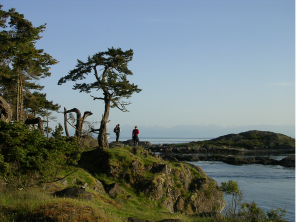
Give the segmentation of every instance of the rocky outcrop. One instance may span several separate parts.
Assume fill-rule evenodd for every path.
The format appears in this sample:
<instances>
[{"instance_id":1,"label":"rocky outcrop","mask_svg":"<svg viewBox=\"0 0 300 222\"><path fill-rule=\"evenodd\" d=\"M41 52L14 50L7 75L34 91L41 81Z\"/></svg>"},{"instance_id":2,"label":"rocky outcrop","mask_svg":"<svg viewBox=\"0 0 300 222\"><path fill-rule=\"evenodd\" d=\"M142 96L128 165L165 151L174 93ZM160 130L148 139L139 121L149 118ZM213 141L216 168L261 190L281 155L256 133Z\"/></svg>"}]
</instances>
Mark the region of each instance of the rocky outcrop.
<instances>
[{"instance_id":1,"label":"rocky outcrop","mask_svg":"<svg viewBox=\"0 0 300 222\"><path fill-rule=\"evenodd\" d=\"M106 190L108 195L115 198L117 195L122 194L126 194L126 193L117 183L113 183L111 184L110 184L106 186Z\"/></svg>"},{"instance_id":2,"label":"rocky outcrop","mask_svg":"<svg viewBox=\"0 0 300 222\"><path fill-rule=\"evenodd\" d=\"M136 193L141 193L155 203L159 203L163 206L170 212L184 212L188 214L200 213L221 212L226 204L223 194L219 189L217 183L211 178L207 176L201 168L188 163L176 162L165 162L158 154L153 154L145 149L140 147L133 148L131 147L120 147L106 150L98 150L87 152L83 154L94 158L94 161L90 161L88 171L97 174L105 174L109 181L114 181L114 184L104 184L106 192L112 197L121 196L125 199L128 199L128 195L125 190L128 189L134 189ZM126 189L124 189L123 185L126 184Z\"/></svg>"},{"instance_id":3,"label":"rocky outcrop","mask_svg":"<svg viewBox=\"0 0 300 222\"><path fill-rule=\"evenodd\" d=\"M191 153L201 153L206 154L210 153L219 154L238 154L259 152L264 153L295 153L295 139L281 134L264 131L253 130L253 131L244 132L239 134L230 134L223 136L210 140L200 141L196 142L192 142L185 144L163 144L153 145L146 148L153 152L168 153L180 153L184 154Z\"/></svg>"},{"instance_id":4,"label":"rocky outcrop","mask_svg":"<svg viewBox=\"0 0 300 222\"><path fill-rule=\"evenodd\" d=\"M295 167L295 156L291 156L287 157L283 159L280 161L280 165L287 167Z\"/></svg>"},{"instance_id":5,"label":"rocky outcrop","mask_svg":"<svg viewBox=\"0 0 300 222\"><path fill-rule=\"evenodd\" d=\"M226 155L222 155L216 154L207 156L203 155L193 155L187 154L189 155L166 154L168 155L161 155L161 156L164 160L175 161L186 161L190 162L197 161L221 161L225 163L234 165L251 164L275 165L279 165L287 167L295 167L295 156L290 156L285 158L281 160L276 160L271 157L246 157L238 156Z\"/></svg>"}]
</instances>

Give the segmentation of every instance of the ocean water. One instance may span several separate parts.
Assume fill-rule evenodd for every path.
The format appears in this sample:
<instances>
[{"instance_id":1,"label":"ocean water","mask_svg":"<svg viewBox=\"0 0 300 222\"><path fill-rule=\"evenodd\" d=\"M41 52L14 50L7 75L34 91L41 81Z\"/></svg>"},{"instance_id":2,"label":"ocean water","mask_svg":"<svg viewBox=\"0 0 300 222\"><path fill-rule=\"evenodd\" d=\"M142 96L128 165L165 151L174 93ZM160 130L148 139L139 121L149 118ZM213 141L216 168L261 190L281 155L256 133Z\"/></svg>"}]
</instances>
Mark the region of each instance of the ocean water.
<instances>
[{"instance_id":1,"label":"ocean water","mask_svg":"<svg viewBox=\"0 0 300 222\"><path fill-rule=\"evenodd\" d=\"M289 221L296 221L295 216L295 168L289 168L287 167L256 164L238 166L226 164L222 162L214 161L200 161L191 163L198 166L203 170L220 185L224 181L234 180L234 181L238 182L240 188L245 194L244 200L248 202L256 202L259 206L261 208L266 211L270 211L273 207L274 209L279 208L286 209L288 214L283 218ZM153 137L140 137L140 141L148 141L154 144L189 143L187 142L207 140L212 138L175 138ZM279 160L289 155L289 154L286 155L280 155L272 156L272 158ZM126 141L132 139L128 137L126 138L120 137L120 141ZM224 197L227 202L231 199L229 195ZM109 142L114 141L115 137L109 138Z\"/></svg>"},{"instance_id":2,"label":"ocean water","mask_svg":"<svg viewBox=\"0 0 300 222\"><path fill-rule=\"evenodd\" d=\"M295 168L284 167L277 165L274 166L270 165L255 164L238 166L226 164L222 162L214 161L200 161L196 162L191 162L191 163L200 167L209 176L215 180L220 186L221 182L232 180L238 182L240 188L245 194L244 200L248 202L256 202L259 206L261 208L266 211L270 211L273 206L274 209L279 208L286 208L287 212L286 216L283 218L289 221L295 221ZM231 200L231 196L225 196L226 203Z\"/></svg>"}]
</instances>

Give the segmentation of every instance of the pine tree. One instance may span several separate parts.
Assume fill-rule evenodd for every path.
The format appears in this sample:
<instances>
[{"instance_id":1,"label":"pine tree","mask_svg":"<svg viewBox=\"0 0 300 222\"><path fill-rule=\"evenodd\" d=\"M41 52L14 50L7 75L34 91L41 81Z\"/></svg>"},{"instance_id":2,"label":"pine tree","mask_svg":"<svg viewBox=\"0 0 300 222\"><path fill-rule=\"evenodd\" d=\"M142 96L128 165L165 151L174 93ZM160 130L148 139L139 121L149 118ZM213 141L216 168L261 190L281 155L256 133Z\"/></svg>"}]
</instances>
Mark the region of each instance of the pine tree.
<instances>
[{"instance_id":1,"label":"pine tree","mask_svg":"<svg viewBox=\"0 0 300 222\"><path fill-rule=\"evenodd\" d=\"M102 92L102 96L100 97L90 96L95 100L100 100L104 101L105 107L100 126L98 140L99 147L104 149L109 147L106 132L106 125L108 120L110 109L116 107L124 112L128 111L125 107L131 103L122 101L123 98L127 99L131 97L133 93L138 93L141 91L136 84L130 83L127 79L127 75L133 75L132 71L128 69L128 63L132 60L133 54L133 50L122 51L120 47L116 49L112 47L106 51L97 53L87 59L87 62L77 60L76 68L70 71L69 74L59 80L58 84L60 85L68 81L79 81L85 79L88 74L92 73L95 77L95 81L91 83L75 83L73 89L81 92L90 93L94 90Z\"/></svg>"},{"instance_id":2,"label":"pine tree","mask_svg":"<svg viewBox=\"0 0 300 222\"><path fill-rule=\"evenodd\" d=\"M25 97L29 98L31 94L31 90L42 90L44 87L36 83L37 80L47 77L51 75L49 71L51 65L55 65L58 61L53 58L42 49L37 49L35 46L36 42L41 39L40 33L42 33L46 28L46 24L36 27L33 26L31 22L25 19L23 14L20 14L13 8L7 11L2 10L2 5L0 5L0 29L1 27L0 38L1 43L0 50L0 88L2 96L14 107L14 116L17 121L24 120L23 110L24 110L23 104Z\"/></svg>"}]
</instances>

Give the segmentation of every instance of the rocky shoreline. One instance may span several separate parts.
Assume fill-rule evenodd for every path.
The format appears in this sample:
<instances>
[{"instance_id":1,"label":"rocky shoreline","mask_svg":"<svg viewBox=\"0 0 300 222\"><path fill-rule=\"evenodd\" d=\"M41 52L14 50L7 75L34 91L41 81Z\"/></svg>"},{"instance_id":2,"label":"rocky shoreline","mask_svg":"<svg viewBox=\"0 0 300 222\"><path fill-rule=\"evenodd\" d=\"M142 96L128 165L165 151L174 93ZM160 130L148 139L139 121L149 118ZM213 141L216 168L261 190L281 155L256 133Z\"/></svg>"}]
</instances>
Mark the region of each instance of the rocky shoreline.
<instances>
[{"instance_id":1,"label":"rocky shoreline","mask_svg":"<svg viewBox=\"0 0 300 222\"><path fill-rule=\"evenodd\" d=\"M150 151L159 155L165 160L173 161L177 162L184 161L190 162L201 161L221 161L228 164L238 165L249 164L277 165L279 165L286 167L295 167L295 155L289 156L281 160L276 160L269 156L283 154L295 154L295 149L271 149L251 150L243 148L213 147L215 146L191 147L185 146L179 147L172 144L157 144L153 145L148 141L140 141L139 146L143 147ZM119 146L125 147L126 145L131 146L133 145L131 140L119 142L118 143L114 142L110 143L110 147ZM251 157L246 157L243 155L251 155ZM265 154L265 157L260 156ZM256 155L259 156L252 157Z\"/></svg>"},{"instance_id":2,"label":"rocky shoreline","mask_svg":"<svg viewBox=\"0 0 300 222\"><path fill-rule=\"evenodd\" d=\"M295 167L295 155L291 156L289 156L281 160L276 160L271 157L241 157L243 156L222 155L216 154L207 156L203 155L193 155L189 154L189 155L167 154L162 154L161 157L165 160L176 161L174 162L181 161L193 162L198 161L220 161L229 164L235 165L252 164L274 165L280 165L286 167Z\"/></svg>"}]
</instances>

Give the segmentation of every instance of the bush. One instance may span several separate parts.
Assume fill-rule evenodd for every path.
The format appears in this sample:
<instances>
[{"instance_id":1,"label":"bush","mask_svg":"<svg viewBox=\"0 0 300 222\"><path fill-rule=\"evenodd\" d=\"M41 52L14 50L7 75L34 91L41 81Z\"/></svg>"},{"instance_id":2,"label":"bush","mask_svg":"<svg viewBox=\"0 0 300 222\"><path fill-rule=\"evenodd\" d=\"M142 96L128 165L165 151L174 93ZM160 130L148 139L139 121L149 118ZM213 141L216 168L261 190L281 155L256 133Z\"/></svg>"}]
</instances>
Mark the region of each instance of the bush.
<instances>
[{"instance_id":1,"label":"bush","mask_svg":"<svg viewBox=\"0 0 300 222\"><path fill-rule=\"evenodd\" d=\"M231 219L234 221L247 221L256 222L263 221L282 222L287 221L282 218L286 215L286 210L281 208L273 209L273 208L269 211L267 213L263 210L254 202L251 203L243 202L243 198L244 196L243 191L240 190L237 182L230 180L227 182L221 182L220 190L224 192L225 195L232 195L231 201L225 208L225 215L229 220Z\"/></svg>"},{"instance_id":2,"label":"bush","mask_svg":"<svg viewBox=\"0 0 300 222\"><path fill-rule=\"evenodd\" d=\"M2 177L9 187L22 188L34 185L34 184L53 181L57 175L58 172L62 170L70 169L72 165L76 165L80 157L82 151L75 139L68 141L61 135L60 131L62 130L61 126L56 128L54 133L55 137L48 139L37 130L28 128L28 125L17 123L6 123L0 120L0 177Z\"/></svg>"}]
</instances>

